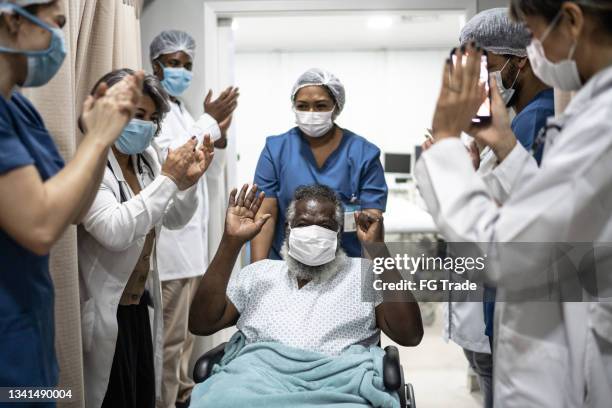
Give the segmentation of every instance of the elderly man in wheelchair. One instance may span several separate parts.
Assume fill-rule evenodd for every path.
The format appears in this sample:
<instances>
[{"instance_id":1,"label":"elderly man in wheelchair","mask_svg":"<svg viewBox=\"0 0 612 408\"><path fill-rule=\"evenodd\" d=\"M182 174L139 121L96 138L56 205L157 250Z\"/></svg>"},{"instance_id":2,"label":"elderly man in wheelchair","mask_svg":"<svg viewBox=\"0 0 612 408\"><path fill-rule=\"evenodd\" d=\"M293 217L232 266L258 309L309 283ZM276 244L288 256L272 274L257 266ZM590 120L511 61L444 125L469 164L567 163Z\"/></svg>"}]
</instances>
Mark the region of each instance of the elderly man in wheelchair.
<instances>
[{"instance_id":1,"label":"elderly man in wheelchair","mask_svg":"<svg viewBox=\"0 0 612 408\"><path fill-rule=\"evenodd\" d=\"M229 342L210 351L197 362L194 373L197 384L191 399L191 407L306 407L336 405L347 407L386 407L415 406L411 387L404 385L397 349L391 346L384 351L379 347L381 330L392 340L403 346L417 346L422 339L423 329L418 305L409 291L390 293L371 292L369 260L347 257L339 245L344 219L342 203L329 187L318 184L297 189L287 215L287 236L283 249L283 261L263 260L231 273L243 245L259 233L270 215L254 218L265 196L257 193L257 186L244 185L239 193L235 190L231 192L222 241L199 286L190 309L189 328L196 335L209 335L236 324L238 331ZM363 213L356 213L357 235L368 258L387 257L382 220ZM401 277L396 270L387 270L379 278L386 282L398 281Z\"/></svg>"}]
</instances>

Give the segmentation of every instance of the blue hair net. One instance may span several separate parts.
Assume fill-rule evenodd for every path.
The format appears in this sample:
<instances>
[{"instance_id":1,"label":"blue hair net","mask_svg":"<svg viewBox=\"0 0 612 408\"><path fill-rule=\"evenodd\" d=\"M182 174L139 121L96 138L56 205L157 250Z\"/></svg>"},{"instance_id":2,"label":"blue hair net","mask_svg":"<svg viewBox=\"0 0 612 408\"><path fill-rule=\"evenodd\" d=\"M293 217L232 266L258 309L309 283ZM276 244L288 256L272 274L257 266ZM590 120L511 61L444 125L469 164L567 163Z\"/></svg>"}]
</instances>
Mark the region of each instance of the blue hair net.
<instances>
[{"instance_id":1,"label":"blue hair net","mask_svg":"<svg viewBox=\"0 0 612 408\"><path fill-rule=\"evenodd\" d=\"M484 49L491 53L505 55L512 55L520 57L527 57L526 47L530 44L531 38L530 33L524 24L515 22L509 19L508 8L493 8L481 12L468 21L460 33L460 44L464 45L473 40Z\"/></svg>"}]
</instances>

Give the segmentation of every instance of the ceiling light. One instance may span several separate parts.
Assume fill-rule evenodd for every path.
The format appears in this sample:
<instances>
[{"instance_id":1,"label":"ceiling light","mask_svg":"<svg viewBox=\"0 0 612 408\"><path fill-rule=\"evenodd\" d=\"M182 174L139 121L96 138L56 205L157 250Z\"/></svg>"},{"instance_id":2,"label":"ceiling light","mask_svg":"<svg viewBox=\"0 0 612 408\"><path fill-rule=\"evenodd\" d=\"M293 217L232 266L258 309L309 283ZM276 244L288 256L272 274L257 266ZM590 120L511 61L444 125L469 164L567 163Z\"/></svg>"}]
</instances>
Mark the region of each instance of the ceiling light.
<instances>
[{"instance_id":1,"label":"ceiling light","mask_svg":"<svg viewBox=\"0 0 612 408\"><path fill-rule=\"evenodd\" d=\"M392 27L393 23L393 18L389 16L374 16L369 18L367 24L368 28L375 30L379 30L388 29Z\"/></svg>"}]
</instances>

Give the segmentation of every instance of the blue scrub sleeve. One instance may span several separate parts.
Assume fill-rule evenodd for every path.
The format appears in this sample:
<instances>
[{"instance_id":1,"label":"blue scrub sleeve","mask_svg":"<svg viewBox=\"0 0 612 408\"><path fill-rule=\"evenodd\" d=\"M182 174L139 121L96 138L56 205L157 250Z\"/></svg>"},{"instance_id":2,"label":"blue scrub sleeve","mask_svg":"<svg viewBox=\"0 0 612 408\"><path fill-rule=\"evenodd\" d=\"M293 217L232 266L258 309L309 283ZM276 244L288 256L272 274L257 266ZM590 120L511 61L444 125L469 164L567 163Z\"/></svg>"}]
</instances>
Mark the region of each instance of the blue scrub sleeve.
<instances>
[{"instance_id":1,"label":"blue scrub sleeve","mask_svg":"<svg viewBox=\"0 0 612 408\"><path fill-rule=\"evenodd\" d=\"M359 196L361 208L366 209L378 209L384 212L386 209L388 190L385 179L383 167L380 161L380 152L378 151L375 156L365 162L362 173L360 183L360 196Z\"/></svg>"},{"instance_id":2,"label":"blue scrub sleeve","mask_svg":"<svg viewBox=\"0 0 612 408\"><path fill-rule=\"evenodd\" d=\"M5 174L17 168L35 164L34 160L26 148L21 141L14 128L11 124L10 118L7 117L7 112L0 112L0 174Z\"/></svg>"},{"instance_id":3,"label":"blue scrub sleeve","mask_svg":"<svg viewBox=\"0 0 612 408\"><path fill-rule=\"evenodd\" d=\"M512 124L512 130L523 147L528 151L530 150L541 128L544 127L549 116L545 110L535 109L517 117L515 121Z\"/></svg>"},{"instance_id":4,"label":"blue scrub sleeve","mask_svg":"<svg viewBox=\"0 0 612 408\"><path fill-rule=\"evenodd\" d=\"M267 144L266 144L260 156L255 172L254 183L258 185L259 190L265 192L266 198L277 198L278 194L279 184L277 166L274 162L272 155Z\"/></svg>"}]
</instances>

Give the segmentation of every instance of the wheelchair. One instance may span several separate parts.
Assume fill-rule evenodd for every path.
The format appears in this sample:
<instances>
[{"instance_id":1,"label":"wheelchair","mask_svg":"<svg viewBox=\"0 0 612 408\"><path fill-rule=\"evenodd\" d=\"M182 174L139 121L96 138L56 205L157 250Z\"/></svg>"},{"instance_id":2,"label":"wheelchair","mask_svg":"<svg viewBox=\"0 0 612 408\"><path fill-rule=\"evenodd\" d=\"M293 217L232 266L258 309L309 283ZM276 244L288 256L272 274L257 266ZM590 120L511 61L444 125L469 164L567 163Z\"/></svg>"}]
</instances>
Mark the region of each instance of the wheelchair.
<instances>
[{"instance_id":1,"label":"wheelchair","mask_svg":"<svg viewBox=\"0 0 612 408\"><path fill-rule=\"evenodd\" d=\"M405 408L416 408L414 392L412 385L410 383L406 384L404 380L403 368L400 364L398 348L394 346L388 346L384 348L386 354L383 358L383 379L386 390L398 391L400 402L400 407ZM224 355L224 350L227 343L225 342L208 351L204 354L196 361L193 372L193 379L196 384L203 382L210 376L214 365L219 363Z\"/></svg>"}]
</instances>

